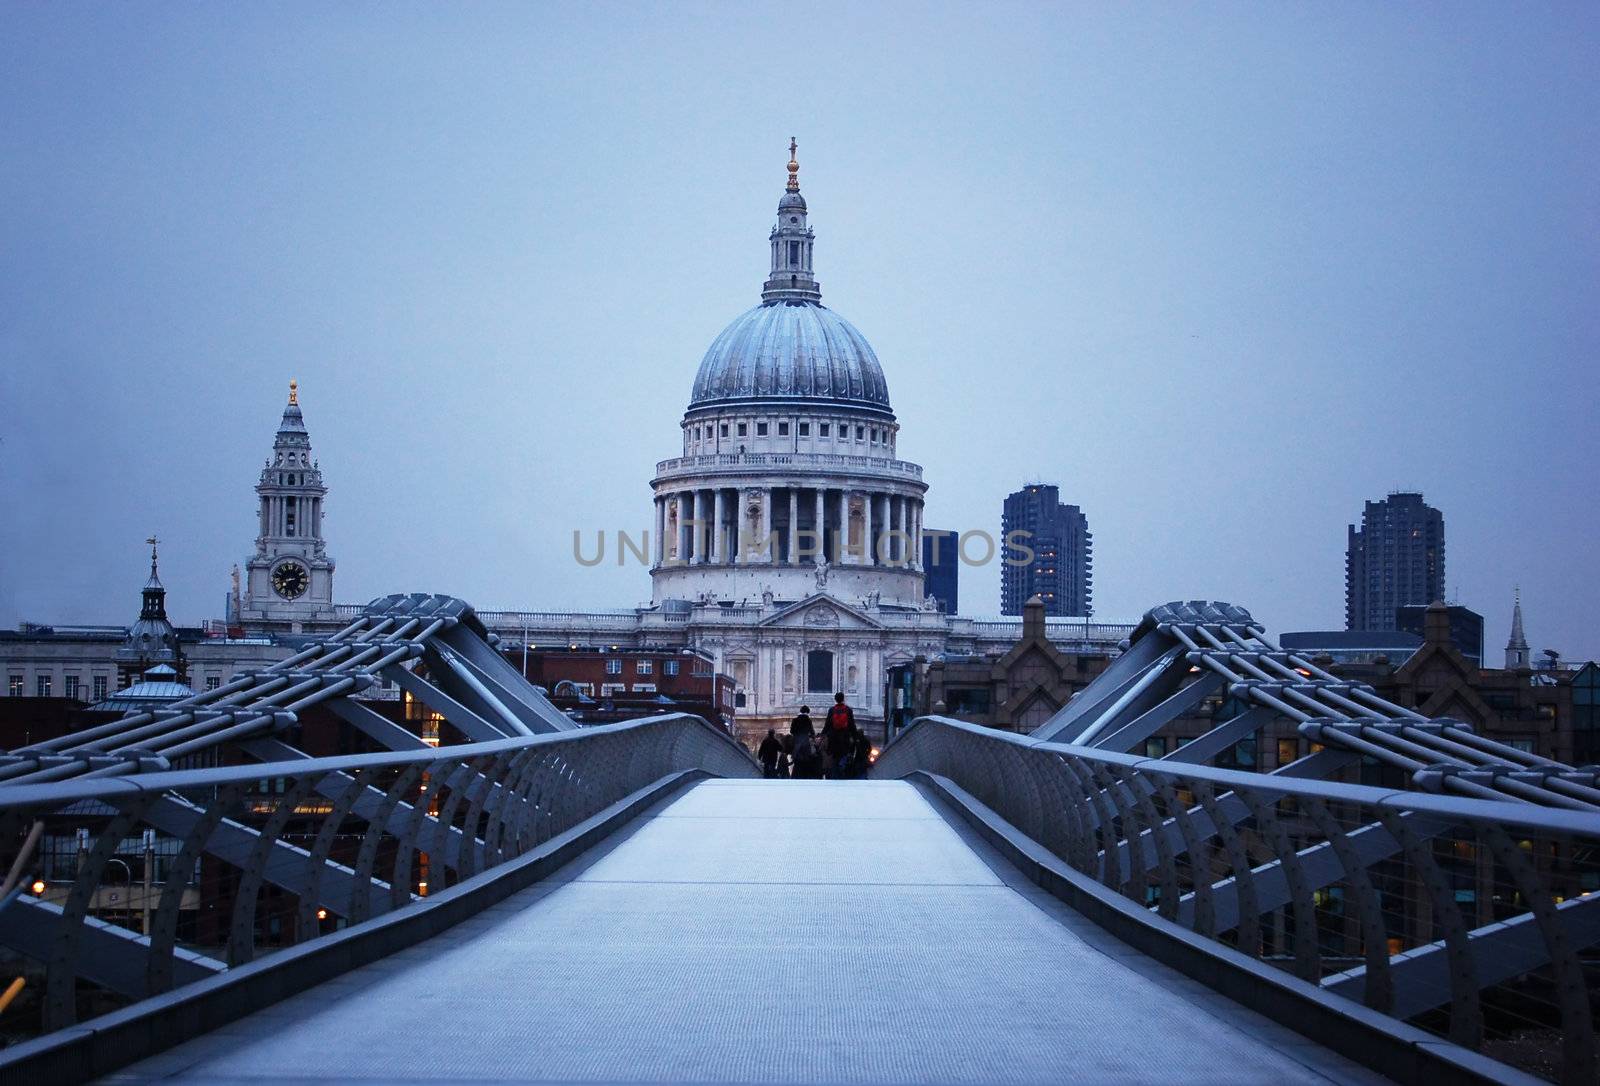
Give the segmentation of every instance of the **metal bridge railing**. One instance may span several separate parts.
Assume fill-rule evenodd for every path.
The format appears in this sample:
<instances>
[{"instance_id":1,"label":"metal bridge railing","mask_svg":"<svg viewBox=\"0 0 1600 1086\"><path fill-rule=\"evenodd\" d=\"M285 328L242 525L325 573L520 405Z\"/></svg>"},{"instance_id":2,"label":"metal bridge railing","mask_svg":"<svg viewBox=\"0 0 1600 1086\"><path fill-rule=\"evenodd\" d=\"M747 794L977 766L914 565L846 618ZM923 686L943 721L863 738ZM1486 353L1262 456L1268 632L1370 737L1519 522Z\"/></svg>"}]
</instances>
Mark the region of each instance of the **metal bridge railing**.
<instances>
[{"instance_id":1,"label":"metal bridge railing","mask_svg":"<svg viewBox=\"0 0 1600 1086\"><path fill-rule=\"evenodd\" d=\"M51 1031L226 970L263 955L362 923L509 863L630 795L688 769L730 777L757 776L755 762L725 734L695 716L668 714L619 724L437 748L0 786L0 869L12 872L0 902L0 946L42 967L43 977L6 1016L7 1043Z\"/></svg>"},{"instance_id":2,"label":"metal bridge railing","mask_svg":"<svg viewBox=\"0 0 1600 1086\"><path fill-rule=\"evenodd\" d=\"M936 717L924 717L888 746L872 772L875 777L905 777L920 771L949 779L1079 873L1148 908L1153 923L1171 922L1351 1000L1533 1073L1568 1082L1593 1083L1596 1072L1595 1014L1600 954L1600 815L1528 803L1385 789L1180 763L1040 740Z\"/></svg>"}]
</instances>

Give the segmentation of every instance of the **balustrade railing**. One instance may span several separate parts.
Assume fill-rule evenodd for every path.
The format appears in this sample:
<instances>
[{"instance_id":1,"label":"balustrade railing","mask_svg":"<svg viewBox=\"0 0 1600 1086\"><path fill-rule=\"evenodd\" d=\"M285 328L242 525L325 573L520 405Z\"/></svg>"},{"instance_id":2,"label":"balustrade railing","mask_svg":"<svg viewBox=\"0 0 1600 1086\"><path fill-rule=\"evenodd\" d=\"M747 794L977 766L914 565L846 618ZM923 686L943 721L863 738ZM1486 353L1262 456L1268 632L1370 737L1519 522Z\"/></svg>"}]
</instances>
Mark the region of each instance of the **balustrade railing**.
<instances>
[{"instance_id":1,"label":"balustrade railing","mask_svg":"<svg viewBox=\"0 0 1600 1086\"><path fill-rule=\"evenodd\" d=\"M852 454L797 453L742 453L704 454L663 460L657 463L657 477L668 477L685 472L717 468L754 471L801 467L808 469L830 469L848 472L863 472L921 479L923 470L919 464L883 457Z\"/></svg>"},{"instance_id":2,"label":"balustrade railing","mask_svg":"<svg viewBox=\"0 0 1600 1086\"><path fill-rule=\"evenodd\" d=\"M13 874L0 902L0 960L26 983L2 1024L8 1046L407 907L476 876L486 877L621 800L685 770L732 777L759 775L752 758L728 736L697 717L675 713L606 726L446 747L36 784L0 785L0 870Z\"/></svg>"},{"instance_id":3,"label":"balustrade railing","mask_svg":"<svg viewBox=\"0 0 1600 1086\"><path fill-rule=\"evenodd\" d=\"M1147 909L1153 924L1172 923L1348 999L1530 1072L1567 1082L1593 1083L1596 1072L1595 1014L1600 954L1600 816L1524 803L1392 790L1191 765L1046 742L941 718L921 718L885 749L872 775L899 778L925 773L950 780L1074 870Z\"/></svg>"}]
</instances>

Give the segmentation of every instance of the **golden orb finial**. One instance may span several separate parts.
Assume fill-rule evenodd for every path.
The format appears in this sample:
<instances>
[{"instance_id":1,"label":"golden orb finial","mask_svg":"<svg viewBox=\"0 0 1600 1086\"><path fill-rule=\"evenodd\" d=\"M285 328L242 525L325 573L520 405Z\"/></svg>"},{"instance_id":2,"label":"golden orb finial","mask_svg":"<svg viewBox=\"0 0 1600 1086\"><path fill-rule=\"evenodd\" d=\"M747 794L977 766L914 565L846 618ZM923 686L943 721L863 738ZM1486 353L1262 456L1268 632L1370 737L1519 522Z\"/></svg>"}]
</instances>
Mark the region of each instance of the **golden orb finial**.
<instances>
[{"instance_id":1,"label":"golden orb finial","mask_svg":"<svg viewBox=\"0 0 1600 1086\"><path fill-rule=\"evenodd\" d=\"M797 146L796 139L792 136L789 147L790 153L790 159L787 165L789 176L787 186L787 192L799 192L797 176L799 167L796 156Z\"/></svg>"},{"instance_id":2,"label":"golden orb finial","mask_svg":"<svg viewBox=\"0 0 1600 1086\"><path fill-rule=\"evenodd\" d=\"M298 385L296 380L292 379L289 383L289 392L288 405L297 405L298 401L297 396L297 391Z\"/></svg>"}]
</instances>

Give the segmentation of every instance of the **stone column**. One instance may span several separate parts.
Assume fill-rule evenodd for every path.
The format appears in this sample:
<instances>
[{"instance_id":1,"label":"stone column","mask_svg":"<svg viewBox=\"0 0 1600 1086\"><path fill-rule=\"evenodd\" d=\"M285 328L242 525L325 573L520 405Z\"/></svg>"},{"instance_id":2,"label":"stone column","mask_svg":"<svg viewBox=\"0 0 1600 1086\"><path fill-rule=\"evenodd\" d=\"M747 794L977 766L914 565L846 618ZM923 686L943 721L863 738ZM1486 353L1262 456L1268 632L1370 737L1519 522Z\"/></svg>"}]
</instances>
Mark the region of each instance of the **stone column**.
<instances>
[{"instance_id":1,"label":"stone column","mask_svg":"<svg viewBox=\"0 0 1600 1086\"><path fill-rule=\"evenodd\" d=\"M916 568L921 569L921 548L923 524L922 518L923 512L923 506L920 500L914 499L912 503L912 555Z\"/></svg>"},{"instance_id":2,"label":"stone column","mask_svg":"<svg viewBox=\"0 0 1600 1086\"><path fill-rule=\"evenodd\" d=\"M773 528L773 509L774 491L770 488L764 488L759 491L762 500L761 513L760 543L762 548L761 557L762 561L769 564L776 560L776 556L770 542Z\"/></svg>"},{"instance_id":3,"label":"stone column","mask_svg":"<svg viewBox=\"0 0 1600 1086\"><path fill-rule=\"evenodd\" d=\"M654 500L655 519L652 551L655 565L659 566L663 563L665 556L665 500L658 494Z\"/></svg>"},{"instance_id":4,"label":"stone column","mask_svg":"<svg viewBox=\"0 0 1600 1086\"><path fill-rule=\"evenodd\" d=\"M725 505L724 490L719 487L714 490L713 509L714 522L710 552L711 561L715 563L726 563Z\"/></svg>"},{"instance_id":5,"label":"stone column","mask_svg":"<svg viewBox=\"0 0 1600 1086\"><path fill-rule=\"evenodd\" d=\"M890 500L890 516L893 532L904 532L904 497L899 495L891 495ZM892 554L897 564L904 565L905 547L904 541L897 534L894 538Z\"/></svg>"},{"instance_id":6,"label":"stone column","mask_svg":"<svg viewBox=\"0 0 1600 1086\"><path fill-rule=\"evenodd\" d=\"M674 539L676 560L680 563L686 562L688 556L686 538L687 533L688 505L687 492L681 491L675 494L677 517L677 522Z\"/></svg>"},{"instance_id":7,"label":"stone column","mask_svg":"<svg viewBox=\"0 0 1600 1086\"><path fill-rule=\"evenodd\" d=\"M848 563L849 533L849 491L841 488L839 496L839 505L838 530L840 534L839 557L839 562L841 566Z\"/></svg>"},{"instance_id":8,"label":"stone column","mask_svg":"<svg viewBox=\"0 0 1600 1086\"><path fill-rule=\"evenodd\" d=\"M819 554L812 559L814 563L825 559L826 552L825 494L823 488L817 488L814 492L814 529L818 534L818 542Z\"/></svg>"},{"instance_id":9,"label":"stone column","mask_svg":"<svg viewBox=\"0 0 1600 1086\"><path fill-rule=\"evenodd\" d=\"M797 565L798 533L798 488L789 487L789 514L787 538L788 552L787 556L789 565Z\"/></svg>"},{"instance_id":10,"label":"stone column","mask_svg":"<svg viewBox=\"0 0 1600 1086\"><path fill-rule=\"evenodd\" d=\"M717 527L710 517L710 505L712 505L712 493L707 489L700 489L699 494L699 509L696 515L701 521L699 528L699 538L696 542L696 555L704 566L710 562L710 537Z\"/></svg>"},{"instance_id":11,"label":"stone column","mask_svg":"<svg viewBox=\"0 0 1600 1086\"><path fill-rule=\"evenodd\" d=\"M876 558L873 538L875 494L871 491L863 493L863 535L862 539L864 552L863 563L868 566L876 565Z\"/></svg>"}]
</instances>

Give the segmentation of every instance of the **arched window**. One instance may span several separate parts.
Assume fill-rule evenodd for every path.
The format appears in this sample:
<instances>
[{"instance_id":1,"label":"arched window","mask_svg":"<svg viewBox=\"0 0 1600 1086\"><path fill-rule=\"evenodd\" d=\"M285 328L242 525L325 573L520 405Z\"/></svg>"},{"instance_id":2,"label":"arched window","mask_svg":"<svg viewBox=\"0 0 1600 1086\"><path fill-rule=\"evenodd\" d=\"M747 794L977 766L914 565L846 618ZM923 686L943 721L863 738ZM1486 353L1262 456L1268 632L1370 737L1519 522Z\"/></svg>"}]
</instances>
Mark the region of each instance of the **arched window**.
<instances>
[{"instance_id":1,"label":"arched window","mask_svg":"<svg viewBox=\"0 0 1600 1086\"><path fill-rule=\"evenodd\" d=\"M807 652L806 660L807 668L807 692L832 692L835 685L833 679L833 652L823 649L815 649Z\"/></svg>"}]
</instances>

